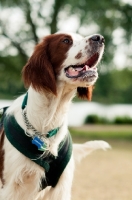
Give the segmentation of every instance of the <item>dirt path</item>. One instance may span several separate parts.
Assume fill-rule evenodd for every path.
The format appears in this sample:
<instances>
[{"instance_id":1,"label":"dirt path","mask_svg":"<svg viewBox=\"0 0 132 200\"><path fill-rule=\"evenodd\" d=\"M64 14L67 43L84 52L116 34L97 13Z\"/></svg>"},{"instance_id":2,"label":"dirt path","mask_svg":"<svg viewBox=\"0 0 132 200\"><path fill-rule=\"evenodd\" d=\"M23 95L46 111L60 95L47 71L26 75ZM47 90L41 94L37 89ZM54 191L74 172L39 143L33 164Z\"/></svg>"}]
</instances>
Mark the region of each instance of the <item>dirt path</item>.
<instances>
[{"instance_id":1,"label":"dirt path","mask_svg":"<svg viewBox=\"0 0 132 200\"><path fill-rule=\"evenodd\" d=\"M100 151L98 151L92 154L84 160L83 161L76 169L74 181L73 186L72 196L72 200L132 200L132 144L123 142L125 143L117 144L113 144L113 149L106 152Z\"/></svg>"}]
</instances>

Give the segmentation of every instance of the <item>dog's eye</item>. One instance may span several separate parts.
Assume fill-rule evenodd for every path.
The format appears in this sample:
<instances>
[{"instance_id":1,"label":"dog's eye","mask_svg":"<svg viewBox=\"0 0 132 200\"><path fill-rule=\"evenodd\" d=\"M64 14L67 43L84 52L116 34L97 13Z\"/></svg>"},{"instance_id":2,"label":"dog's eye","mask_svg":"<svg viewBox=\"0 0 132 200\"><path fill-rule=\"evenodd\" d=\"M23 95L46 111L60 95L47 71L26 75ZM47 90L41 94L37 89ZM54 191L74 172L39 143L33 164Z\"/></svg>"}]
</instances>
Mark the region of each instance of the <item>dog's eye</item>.
<instances>
[{"instance_id":1,"label":"dog's eye","mask_svg":"<svg viewBox=\"0 0 132 200\"><path fill-rule=\"evenodd\" d=\"M63 42L67 44L70 44L72 42L68 39L64 39Z\"/></svg>"}]
</instances>

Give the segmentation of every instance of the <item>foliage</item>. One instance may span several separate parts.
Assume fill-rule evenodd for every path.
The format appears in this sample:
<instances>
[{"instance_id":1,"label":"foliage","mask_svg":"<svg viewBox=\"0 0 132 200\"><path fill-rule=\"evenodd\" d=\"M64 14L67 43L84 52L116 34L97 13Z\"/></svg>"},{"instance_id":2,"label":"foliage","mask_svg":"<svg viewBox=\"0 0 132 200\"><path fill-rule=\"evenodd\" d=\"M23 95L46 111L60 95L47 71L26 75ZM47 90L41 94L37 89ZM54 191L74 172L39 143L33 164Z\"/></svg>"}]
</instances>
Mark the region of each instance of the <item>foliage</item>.
<instances>
[{"instance_id":1,"label":"foliage","mask_svg":"<svg viewBox=\"0 0 132 200\"><path fill-rule=\"evenodd\" d=\"M99 78L95 86L94 92L93 93L93 97L92 101L96 101L106 103L106 104L113 103L132 103L132 70L126 69L122 70L113 70L108 73L102 74L99 75Z\"/></svg>"},{"instance_id":2,"label":"foliage","mask_svg":"<svg viewBox=\"0 0 132 200\"><path fill-rule=\"evenodd\" d=\"M86 116L84 123L85 124L103 124L108 123L108 119L107 121L106 119L93 114L94 115L90 115Z\"/></svg>"},{"instance_id":3,"label":"foliage","mask_svg":"<svg viewBox=\"0 0 132 200\"><path fill-rule=\"evenodd\" d=\"M38 43L39 39L46 34L53 33L59 30L62 26L66 28L68 25L70 19L74 18L77 23L75 32L76 31L84 36L98 32L105 36L106 46L101 72L108 72L105 74L101 73L94 94L93 100L109 103L109 102L126 103L130 103L132 99L132 90L130 86L130 79L131 71L129 75L126 70L123 77L124 70L118 74L118 71L112 72L110 71L115 67L113 60L114 55L119 46L123 44L129 47L129 51L125 52L128 63L126 63L126 67L131 65L131 40L132 26L130 26L132 19L131 15L132 5L119 0L113 0L109 1L103 0L95 2L91 0L87 1L88 0L43 0L45 1L37 0L0 0L0 10L1 14L0 23L0 38L4 47L1 48L0 57L0 98L10 98L24 92L24 88L20 77L20 73L23 66L32 52L35 44ZM120 41L116 34L120 29L121 33ZM12 17L15 12L16 17ZM119 80L115 77L117 76ZM115 94L117 94L115 99Z\"/></svg>"},{"instance_id":4,"label":"foliage","mask_svg":"<svg viewBox=\"0 0 132 200\"><path fill-rule=\"evenodd\" d=\"M94 115L90 115L86 116L85 121L84 119L84 124L118 124L120 125L125 124L129 125L127 124L132 124L132 118L131 118L128 116L122 116L124 117L118 116L116 117L112 120L110 120L106 118L101 117L97 115L93 114Z\"/></svg>"},{"instance_id":5,"label":"foliage","mask_svg":"<svg viewBox=\"0 0 132 200\"><path fill-rule=\"evenodd\" d=\"M19 95L23 92L25 91L20 75L22 66L21 66L23 62L19 56L7 56L6 58L4 57L0 57L0 81L0 98L5 98L7 99L12 97L13 98L17 95L15 94ZM13 72L12 70L13 67ZM6 71L6 75L5 73ZM18 75L19 73L19 77Z\"/></svg>"},{"instance_id":6,"label":"foliage","mask_svg":"<svg viewBox=\"0 0 132 200\"><path fill-rule=\"evenodd\" d=\"M128 117L130 116L125 116L123 117L119 116L115 118L113 122L115 124L132 124L132 118Z\"/></svg>"}]
</instances>

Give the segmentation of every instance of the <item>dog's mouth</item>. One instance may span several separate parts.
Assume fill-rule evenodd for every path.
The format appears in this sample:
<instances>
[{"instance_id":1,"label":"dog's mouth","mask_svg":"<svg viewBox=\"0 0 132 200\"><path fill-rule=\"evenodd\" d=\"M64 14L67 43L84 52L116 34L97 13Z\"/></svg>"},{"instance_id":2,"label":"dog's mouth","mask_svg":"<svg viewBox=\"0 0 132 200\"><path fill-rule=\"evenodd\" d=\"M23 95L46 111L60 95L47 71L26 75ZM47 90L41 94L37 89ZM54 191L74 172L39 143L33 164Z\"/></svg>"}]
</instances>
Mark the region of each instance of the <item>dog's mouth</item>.
<instances>
[{"instance_id":1,"label":"dog's mouth","mask_svg":"<svg viewBox=\"0 0 132 200\"><path fill-rule=\"evenodd\" d=\"M76 78L81 77L87 74L87 76L94 76L94 72L98 71L97 70L96 65L99 57L99 53L95 53L94 55L90 57L91 58L87 60L86 63L79 65L71 65L67 67L64 69L65 73L68 78Z\"/></svg>"}]
</instances>

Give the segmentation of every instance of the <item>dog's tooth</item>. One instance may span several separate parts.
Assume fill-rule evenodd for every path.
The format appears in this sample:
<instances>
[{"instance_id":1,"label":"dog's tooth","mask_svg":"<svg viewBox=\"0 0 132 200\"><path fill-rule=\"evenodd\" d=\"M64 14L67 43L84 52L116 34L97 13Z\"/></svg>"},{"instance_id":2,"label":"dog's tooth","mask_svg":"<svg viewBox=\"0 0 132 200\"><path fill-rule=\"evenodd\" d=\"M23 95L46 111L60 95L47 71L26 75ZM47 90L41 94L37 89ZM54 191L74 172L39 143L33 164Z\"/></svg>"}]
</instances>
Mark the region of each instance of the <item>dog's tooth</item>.
<instances>
[{"instance_id":1,"label":"dog's tooth","mask_svg":"<svg viewBox=\"0 0 132 200\"><path fill-rule=\"evenodd\" d=\"M85 66L86 71L88 71L89 67L90 66L86 65Z\"/></svg>"},{"instance_id":2,"label":"dog's tooth","mask_svg":"<svg viewBox=\"0 0 132 200\"><path fill-rule=\"evenodd\" d=\"M72 67L69 67L70 72L71 71L75 71L76 70Z\"/></svg>"},{"instance_id":3,"label":"dog's tooth","mask_svg":"<svg viewBox=\"0 0 132 200\"><path fill-rule=\"evenodd\" d=\"M88 71L90 67L87 65L85 65L83 69L83 70Z\"/></svg>"},{"instance_id":4,"label":"dog's tooth","mask_svg":"<svg viewBox=\"0 0 132 200\"><path fill-rule=\"evenodd\" d=\"M75 71L77 71L73 68L70 70Z\"/></svg>"}]
</instances>

